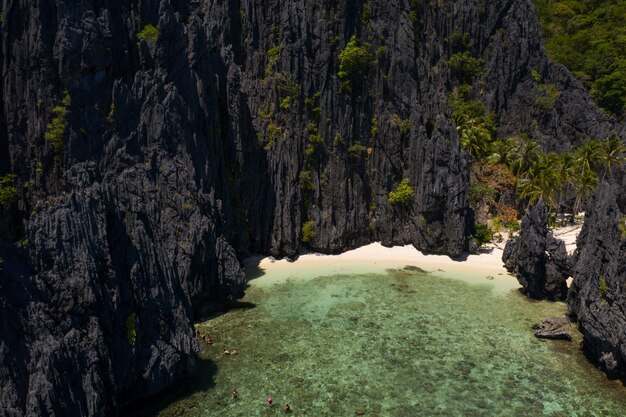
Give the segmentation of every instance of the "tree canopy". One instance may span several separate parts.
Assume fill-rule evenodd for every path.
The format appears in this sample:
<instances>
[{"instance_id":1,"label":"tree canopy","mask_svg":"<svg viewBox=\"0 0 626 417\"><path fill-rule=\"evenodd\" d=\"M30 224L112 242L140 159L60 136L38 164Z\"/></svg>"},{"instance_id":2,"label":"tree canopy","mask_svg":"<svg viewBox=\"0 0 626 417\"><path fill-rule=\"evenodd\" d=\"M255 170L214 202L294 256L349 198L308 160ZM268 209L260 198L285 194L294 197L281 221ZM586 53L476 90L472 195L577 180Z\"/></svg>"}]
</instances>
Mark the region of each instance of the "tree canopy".
<instances>
[{"instance_id":1,"label":"tree canopy","mask_svg":"<svg viewBox=\"0 0 626 417\"><path fill-rule=\"evenodd\" d=\"M626 2L622 0L534 0L541 23L547 50L550 57L568 67L578 79L582 81L592 94L598 105L607 111L622 117L626 110L626 36Z\"/></svg>"}]
</instances>

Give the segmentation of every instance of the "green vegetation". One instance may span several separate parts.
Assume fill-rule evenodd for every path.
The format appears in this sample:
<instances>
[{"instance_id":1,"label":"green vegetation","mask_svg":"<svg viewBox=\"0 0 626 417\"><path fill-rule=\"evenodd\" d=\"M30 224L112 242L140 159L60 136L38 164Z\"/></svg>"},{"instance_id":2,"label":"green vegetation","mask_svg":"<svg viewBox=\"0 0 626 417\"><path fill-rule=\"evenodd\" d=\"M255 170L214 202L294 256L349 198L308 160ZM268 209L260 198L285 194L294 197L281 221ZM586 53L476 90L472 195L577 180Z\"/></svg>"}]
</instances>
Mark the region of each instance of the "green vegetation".
<instances>
[{"instance_id":1,"label":"green vegetation","mask_svg":"<svg viewBox=\"0 0 626 417\"><path fill-rule=\"evenodd\" d=\"M548 53L551 58L567 66L573 73L590 91L597 103L607 111L620 116L624 116L626 101L626 39L626 3L622 0L534 0L541 23Z\"/></svg>"},{"instance_id":2,"label":"green vegetation","mask_svg":"<svg viewBox=\"0 0 626 417\"><path fill-rule=\"evenodd\" d=\"M486 225L481 224L476 222L475 226L475 230L473 235L478 246L480 247L487 243L493 242L493 231Z\"/></svg>"},{"instance_id":3,"label":"green vegetation","mask_svg":"<svg viewBox=\"0 0 626 417\"><path fill-rule=\"evenodd\" d=\"M534 105L542 114L547 115L551 113L556 102L561 93L554 84L545 84L539 83L538 87L540 94L535 100Z\"/></svg>"},{"instance_id":4,"label":"green vegetation","mask_svg":"<svg viewBox=\"0 0 626 417\"><path fill-rule=\"evenodd\" d=\"M389 203L392 205L405 205L409 204L412 200L415 193L413 189L410 185L408 178L404 178L398 185L394 191L389 192L388 197Z\"/></svg>"},{"instance_id":5,"label":"green vegetation","mask_svg":"<svg viewBox=\"0 0 626 417\"><path fill-rule=\"evenodd\" d=\"M289 110L291 103L291 96L287 96L282 99L280 103L280 108L284 110Z\"/></svg>"},{"instance_id":6,"label":"green vegetation","mask_svg":"<svg viewBox=\"0 0 626 417\"><path fill-rule=\"evenodd\" d=\"M454 53L448 61L448 65L450 68L452 75L462 82L469 82L474 77L482 73L483 61L472 56L468 51Z\"/></svg>"},{"instance_id":7,"label":"green vegetation","mask_svg":"<svg viewBox=\"0 0 626 417\"><path fill-rule=\"evenodd\" d=\"M313 220L309 220L303 224L302 227L302 237L301 239L303 243L307 243L311 241L316 235L315 230L315 221Z\"/></svg>"},{"instance_id":8,"label":"green vegetation","mask_svg":"<svg viewBox=\"0 0 626 417\"><path fill-rule=\"evenodd\" d=\"M68 92L66 90L64 97L59 105L55 106L52 111L53 118L48 125L44 134L44 138L52 145L54 151L55 159L58 163L62 160L63 154L64 138L66 127L67 106L68 107L71 100Z\"/></svg>"},{"instance_id":9,"label":"green vegetation","mask_svg":"<svg viewBox=\"0 0 626 417\"><path fill-rule=\"evenodd\" d=\"M363 157L368 154L367 153L367 147L363 145L359 142L355 142L353 145L348 148L348 151L349 155L355 158Z\"/></svg>"},{"instance_id":10,"label":"green vegetation","mask_svg":"<svg viewBox=\"0 0 626 417\"><path fill-rule=\"evenodd\" d=\"M606 281L603 275L601 273L598 278L598 286L599 296L600 298L604 298L607 294L608 288Z\"/></svg>"},{"instance_id":11,"label":"green vegetation","mask_svg":"<svg viewBox=\"0 0 626 417\"><path fill-rule=\"evenodd\" d=\"M492 202L494 199L496 191L493 187L491 187L484 183L480 182L472 182L470 186L468 198L470 203L474 206L478 205L481 202L485 202L487 201Z\"/></svg>"},{"instance_id":12,"label":"green vegetation","mask_svg":"<svg viewBox=\"0 0 626 417\"><path fill-rule=\"evenodd\" d=\"M128 342L133 346L136 342L137 333L136 330L136 324L137 318L135 313L133 311L127 318L125 322L126 334Z\"/></svg>"},{"instance_id":13,"label":"green vegetation","mask_svg":"<svg viewBox=\"0 0 626 417\"><path fill-rule=\"evenodd\" d=\"M312 179L312 175L311 171L307 170L302 170L299 176L299 183L302 191L304 192L313 191L314 189L314 185Z\"/></svg>"},{"instance_id":14,"label":"green vegetation","mask_svg":"<svg viewBox=\"0 0 626 417\"><path fill-rule=\"evenodd\" d=\"M282 129L278 125L273 122L270 122L267 127L266 130L266 139L264 148L265 150L269 150L274 142L279 138L282 132Z\"/></svg>"},{"instance_id":15,"label":"green vegetation","mask_svg":"<svg viewBox=\"0 0 626 417\"><path fill-rule=\"evenodd\" d=\"M378 121L376 117L373 117L371 123L371 130L370 128L371 134L372 136L376 136L378 132Z\"/></svg>"},{"instance_id":16,"label":"green vegetation","mask_svg":"<svg viewBox=\"0 0 626 417\"><path fill-rule=\"evenodd\" d=\"M618 226L620 230L622 239L626 239L626 215L621 215L618 220Z\"/></svg>"},{"instance_id":17,"label":"green vegetation","mask_svg":"<svg viewBox=\"0 0 626 417\"><path fill-rule=\"evenodd\" d=\"M577 213L583 206L601 179L608 177L613 178L615 171L623 168L626 157L626 147L620 139L612 138L601 141L590 139L576 148L574 153L557 154L553 153L544 154L538 144L525 134L521 134L502 140L495 139L496 124L493 114L487 112L485 104L472 98L472 88L466 84L461 84L453 90L449 97L449 103L452 113L452 119L457 126L462 147L475 158L478 171L484 171L482 176L473 179L469 194L470 202L475 206L479 204L497 205L499 195L505 195L507 184L516 184L517 198L529 205L541 200L547 204L551 212L567 210L571 213ZM550 110L560 92L551 84L540 84L539 88L547 101L546 110ZM487 179L496 177L502 180L486 183ZM497 209L498 213L506 207L501 205ZM535 71L534 77L540 80L540 75Z\"/></svg>"},{"instance_id":18,"label":"green vegetation","mask_svg":"<svg viewBox=\"0 0 626 417\"><path fill-rule=\"evenodd\" d=\"M298 100L299 94L299 88L297 82L291 79L288 74L281 73L277 76L276 81L276 86L278 93L279 97L282 97L280 104L280 108L284 110L288 110L293 102L294 103Z\"/></svg>"},{"instance_id":19,"label":"green vegetation","mask_svg":"<svg viewBox=\"0 0 626 417\"><path fill-rule=\"evenodd\" d=\"M360 46L358 41L356 35L353 35L345 47L340 53L339 58L339 70L338 75L342 83L342 90L346 91L350 89L350 81L367 73L371 64L372 57L369 51L369 45Z\"/></svg>"},{"instance_id":20,"label":"green vegetation","mask_svg":"<svg viewBox=\"0 0 626 417\"><path fill-rule=\"evenodd\" d=\"M0 208L4 208L9 206L14 200L17 195L17 189L15 185L17 178L15 174L9 173L0 177Z\"/></svg>"},{"instance_id":21,"label":"green vegetation","mask_svg":"<svg viewBox=\"0 0 626 417\"><path fill-rule=\"evenodd\" d=\"M449 97L449 103L452 113L452 120L456 124L460 139L461 146L469 153L476 158L480 159L484 158L490 154L491 146L495 129L495 117L493 113L488 113L485 104L480 101L471 99L472 89L468 84L463 84L453 90Z\"/></svg>"},{"instance_id":22,"label":"green vegetation","mask_svg":"<svg viewBox=\"0 0 626 417\"><path fill-rule=\"evenodd\" d=\"M137 38L140 40L155 42L158 38L158 31L157 27L153 26L152 24L148 24L143 27L143 29L137 34Z\"/></svg>"},{"instance_id":23,"label":"green vegetation","mask_svg":"<svg viewBox=\"0 0 626 417\"><path fill-rule=\"evenodd\" d=\"M112 100L109 113L107 117L107 122L112 125L115 120L115 102Z\"/></svg>"},{"instance_id":24,"label":"green vegetation","mask_svg":"<svg viewBox=\"0 0 626 417\"><path fill-rule=\"evenodd\" d=\"M266 53L267 58L267 62L265 70L265 75L266 77L270 75L274 70L275 65L278 59L278 58L280 51L280 46L277 45L269 49Z\"/></svg>"}]
</instances>

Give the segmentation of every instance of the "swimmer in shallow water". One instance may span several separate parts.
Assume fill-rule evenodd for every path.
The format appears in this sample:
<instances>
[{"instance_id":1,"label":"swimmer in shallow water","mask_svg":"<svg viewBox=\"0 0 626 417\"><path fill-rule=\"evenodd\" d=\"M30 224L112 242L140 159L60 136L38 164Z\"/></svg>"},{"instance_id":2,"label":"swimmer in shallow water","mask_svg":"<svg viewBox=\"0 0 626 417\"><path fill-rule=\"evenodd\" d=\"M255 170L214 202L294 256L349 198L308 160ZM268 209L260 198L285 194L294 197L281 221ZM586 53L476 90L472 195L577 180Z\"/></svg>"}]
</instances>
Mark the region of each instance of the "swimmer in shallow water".
<instances>
[{"instance_id":1,"label":"swimmer in shallow water","mask_svg":"<svg viewBox=\"0 0 626 417\"><path fill-rule=\"evenodd\" d=\"M289 404L285 404L284 408L283 406L283 411L287 413L293 412L292 411L292 409L290 405Z\"/></svg>"},{"instance_id":2,"label":"swimmer in shallow water","mask_svg":"<svg viewBox=\"0 0 626 417\"><path fill-rule=\"evenodd\" d=\"M273 400L271 396L268 396L265 401L266 403L266 405L271 406L273 405Z\"/></svg>"},{"instance_id":3,"label":"swimmer in shallow water","mask_svg":"<svg viewBox=\"0 0 626 417\"><path fill-rule=\"evenodd\" d=\"M239 396L237 389L233 389L232 394L231 392L231 396L233 399L237 399Z\"/></svg>"}]
</instances>

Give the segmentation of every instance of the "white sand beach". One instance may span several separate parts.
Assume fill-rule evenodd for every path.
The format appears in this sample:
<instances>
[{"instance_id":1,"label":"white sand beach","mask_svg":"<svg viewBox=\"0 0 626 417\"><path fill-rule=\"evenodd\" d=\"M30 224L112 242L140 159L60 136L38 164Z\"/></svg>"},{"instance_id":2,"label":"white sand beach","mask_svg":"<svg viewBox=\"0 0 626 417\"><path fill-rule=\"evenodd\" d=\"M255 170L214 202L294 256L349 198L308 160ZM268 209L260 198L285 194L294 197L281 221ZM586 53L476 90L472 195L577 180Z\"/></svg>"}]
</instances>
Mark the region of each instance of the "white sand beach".
<instances>
[{"instance_id":1,"label":"white sand beach","mask_svg":"<svg viewBox=\"0 0 626 417\"><path fill-rule=\"evenodd\" d=\"M391 268L402 268L406 266L414 266L443 277L453 278L476 284L490 284L497 290L508 290L519 287L517 280L503 267L502 254L507 239L503 239L501 242L485 245L478 254L465 254L455 258L444 255L428 255L421 252L411 245L391 247L385 247L377 242L337 255L328 255L313 253L300 255L295 261L284 259L276 260L271 257L250 257L244 263L246 270L259 269L263 272L259 280L255 280L255 285L268 285L288 279L310 279L318 276L361 273L382 273ZM565 241L568 253L575 249L575 242L581 226L577 225L553 229L554 236Z\"/></svg>"}]
</instances>

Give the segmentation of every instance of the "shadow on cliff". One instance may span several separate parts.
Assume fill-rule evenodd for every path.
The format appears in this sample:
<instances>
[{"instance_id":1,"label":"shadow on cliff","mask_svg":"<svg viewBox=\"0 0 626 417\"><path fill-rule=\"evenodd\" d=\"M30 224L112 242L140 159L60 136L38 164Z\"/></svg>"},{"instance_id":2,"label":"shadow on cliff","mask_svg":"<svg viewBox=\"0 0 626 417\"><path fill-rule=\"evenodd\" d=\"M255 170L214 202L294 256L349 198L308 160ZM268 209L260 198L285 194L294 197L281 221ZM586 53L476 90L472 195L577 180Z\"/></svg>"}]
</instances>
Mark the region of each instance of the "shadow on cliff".
<instances>
[{"instance_id":1,"label":"shadow on cliff","mask_svg":"<svg viewBox=\"0 0 626 417\"><path fill-rule=\"evenodd\" d=\"M257 304L247 301L243 301L240 299L236 299L221 303L208 304L194 313L194 322L198 323L216 318L232 310L245 310L255 308ZM246 283L244 286L244 291L249 288L248 282L261 277L265 274L265 270L260 267L260 262L263 257L261 256L255 256L245 259L243 263L246 276Z\"/></svg>"},{"instance_id":2,"label":"shadow on cliff","mask_svg":"<svg viewBox=\"0 0 626 417\"><path fill-rule=\"evenodd\" d=\"M124 406L119 415L126 417L149 417L156 416L172 404L179 402L175 409L171 410L166 414L177 415L186 415L188 411L187 406L180 402L187 398L192 399L203 392L215 386L214 377L217 371L217 367L215 363L208 359L198 358L196 367L194 373L190 376L155 396L138 400Z\"/></svg>"}]
</instances>

